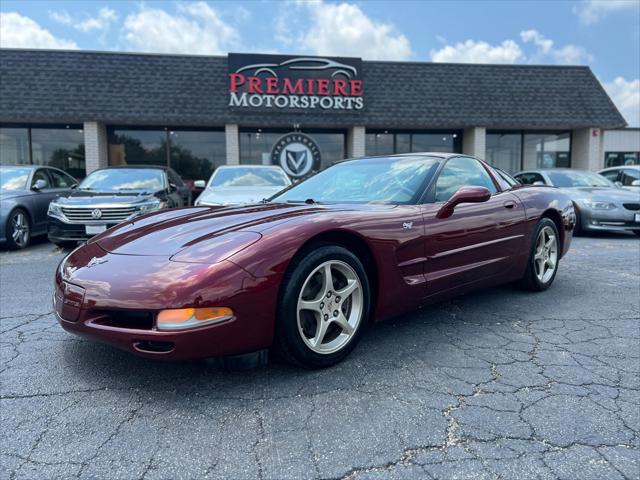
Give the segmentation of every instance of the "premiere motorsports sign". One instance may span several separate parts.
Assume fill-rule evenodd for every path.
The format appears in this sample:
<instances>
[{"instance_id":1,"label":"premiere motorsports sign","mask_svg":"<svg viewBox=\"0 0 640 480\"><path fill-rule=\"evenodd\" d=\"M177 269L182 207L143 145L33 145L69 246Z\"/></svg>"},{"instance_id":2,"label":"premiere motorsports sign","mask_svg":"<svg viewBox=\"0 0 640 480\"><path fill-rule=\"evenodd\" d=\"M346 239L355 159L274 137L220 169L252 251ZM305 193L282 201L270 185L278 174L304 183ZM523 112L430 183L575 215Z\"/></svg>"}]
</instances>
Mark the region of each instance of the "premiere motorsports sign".
<instances>
[{"instance_id":1,"label":"premiere motorsports sign","mask_svg":"<svg viewBox=\"0 0 640 480\"><path fill-rule=\"evenodd\" d=\"M364 106L362 72L362 60L355 58L327 57L303 57L275 55L240 54L228 54L229 82L229 107L253 109L275 109L353 111L361 110Z\"/></svg>"}]
</instances>

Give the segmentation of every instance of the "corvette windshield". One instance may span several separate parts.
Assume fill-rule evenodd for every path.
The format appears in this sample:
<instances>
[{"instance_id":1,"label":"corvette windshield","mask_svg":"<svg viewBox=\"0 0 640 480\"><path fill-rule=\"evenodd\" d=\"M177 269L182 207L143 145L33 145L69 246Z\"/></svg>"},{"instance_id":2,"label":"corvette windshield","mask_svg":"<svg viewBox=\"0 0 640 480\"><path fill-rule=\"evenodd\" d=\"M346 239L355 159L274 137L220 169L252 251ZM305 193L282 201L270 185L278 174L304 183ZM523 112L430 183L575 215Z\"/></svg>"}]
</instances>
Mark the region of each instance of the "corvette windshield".
<instances>
[{"instance_id":1,"label":"corvette windshield","mask_svg":"<svg viewBox=\"0 0 640 480\"><path fill-rule=\"evenodd\" d=\"M597 174L589 172L573 171L548 171L547 173L554 186L562 188L595 187L612 187L613 185L605 178Z\"/></svg>"},{"instance_id":2,"label":"corvette windshield","mask_svg":"<svg viewBox=\"0 0 640 480\"><path fill-rule=\"evenodd\" d=\"M433 157L392 157L388 158L375 158L349 161L335 165L294 186L271 199L275 202L342 203L375 203L408 204L414 202L433 175L441 159Z\"/></svg>"},{"instance_id":3,"label":"corvette windshield","mask_svg":"<svg viewBox=\"0 0 640 480\"><path fill-rule=\"evenodd\" d=\"M283 187L289 184L287 177L281 170L269 168L262 168L241 167L237 168L222 168L216 171L211 180L210 187L242 187L265 186L279 186Z\"/></svg>"},{"instance_id":4,"label":"corvette windshield","mask_svg":"<svg viewBox=\"0 0 640 480\"><path fill-rule=\"evenodd\" d=\"M161 169L141 168L115 168L109 169L97 170L85 178L79 185L79 189L86 190L121 191L121 190L132 191L141 191L154 192L164 189L164 182L163 173Z\"/></svg>"}]
</instances>

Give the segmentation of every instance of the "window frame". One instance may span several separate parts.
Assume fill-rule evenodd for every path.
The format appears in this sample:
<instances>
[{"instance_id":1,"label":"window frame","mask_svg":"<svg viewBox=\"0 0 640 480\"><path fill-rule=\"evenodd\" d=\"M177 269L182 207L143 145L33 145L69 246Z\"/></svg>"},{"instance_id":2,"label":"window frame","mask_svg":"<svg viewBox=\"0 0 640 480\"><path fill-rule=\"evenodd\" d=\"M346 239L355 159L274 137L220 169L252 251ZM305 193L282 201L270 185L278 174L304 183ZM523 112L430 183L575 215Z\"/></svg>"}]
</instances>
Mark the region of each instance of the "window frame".
<instances>
[{"instance_id":1,"label":"window frame","mask_svg":"<svg viewBox=\"0 0 640 480\"><path fill-rule=\"evenodd\" d=\"M573 130L535 130L517 129L513 130L503 129L492 129L485 132L485 136L492 135L502 135L513 134L520 135L520 143L519 168L515 171L518 172L524 170L525 144L525 137L527 134L554 135L569 134L569 163L567 167L561 167L564 168L572 168L573 146Z\"/></svg>"},{"instance_id":2,"label":"window frame","mask_svg":"<svg viewBox=\"0 0 640 480\"><path fill-rule=\"evenodd\" d=\"M501 193L505 191L487 168L482 160L469 155L459 154L454 154L444 159L431 180L430 184L426 186L424 193L418 200L417 204L439 204L443 205L447 201L441 202L436 201L436 186L441 174L448 162L454 159L463 158L471 159L478 163L489 178L494 186L496 192L490 192L492 196Z\"/></svg>"},{"instance_id":3,"label":"window frame","mask_svg":"<svg viewBox=\"0 0 640 480\"><path fill-rule=\"evenodd\" d=\"M76 179L70 175L63 171L54 167L46 167L48 175L51 180L52 188L57 189L70 189L73 185L77 185L78 183ZM66 187L59 187L53 186L55 182L54 181L53 173L56 173L68 178L71 182L70 186Z\"/></svg>"}]
</instances>

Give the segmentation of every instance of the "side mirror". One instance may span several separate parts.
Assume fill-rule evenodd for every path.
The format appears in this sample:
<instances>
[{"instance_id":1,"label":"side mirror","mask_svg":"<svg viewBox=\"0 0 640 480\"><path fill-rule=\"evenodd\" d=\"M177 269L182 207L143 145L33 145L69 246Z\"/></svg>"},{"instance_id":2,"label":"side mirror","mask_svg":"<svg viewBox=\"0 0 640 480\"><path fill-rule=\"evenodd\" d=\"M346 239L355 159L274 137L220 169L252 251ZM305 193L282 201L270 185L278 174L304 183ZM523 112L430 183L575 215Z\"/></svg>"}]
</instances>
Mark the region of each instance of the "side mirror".
<instances>
[{"instance_id":1,"label":"side mirror","mask_svg":"<svg viewBox=\"0 0 640 480\"><path fill-rule=\"evenodd\" d=\"M79 184L73 184L69 187L72 189L77 189L78 185Z\"/></svg>"},{"instance_id":2,"label":"side mirror","mask_svg":"<svg viewBox=\"0 0 640 480\"><path fill-rule=\"evenodd\" d=\"M170 183L169 186L169 192L172 193L177 191L178 189L177 185L173 183Z\"/></svg>"},{"instance_id":3,"label":"side mirror","mask_svg":"<svg viewBox=\"0 0 640 480\"><path fill-rule=\"evenodd\" d=\"M623 183L619 181L615 181L614 184L617 188L621 188L623 187Z\"/></svg>"},{"instance_id":4,"label":"side mirror","mask_svg":"<svg viewBox=\"0 0 640 480\"><path fill-rule=\"evenodd\" d=\"M532 183L534 184L531 185L538 186L545 186L545 183L542 181L539 180Z\"/></svg>"},{"instance_id":5,"label":"side mirror","mask_svg":"<svg viewBox=\"0 0 640 480\"><path fill-rule=\"evenodd\" d=\"M32 190L37 191L39 191L46 188L47 187L47 183L46 181L42 179L38 179L32 186Z\"/></svg>"},{"instance_id":6,"label":"side mirror","mask_svg":"<svg viewBox=\"0 0 640 480\"><path fill-rule=\"evenodd\" d=\"M640 180L633 180L631 184L631 186L636 187L640 187Z\"/></svg>"},{"instance_id":7,"label":"side mirror","mask_svg":"<svg viewBox=\"0 0 640 480\"><path fill-rule=\"evenodd\" d=\"M203 189L206 187L206 183L205 180L195 180L194 183L194 187L199 189Z\"/></svg>"},{"instance_id":8,"label":"side mirror","mask_svg":"<svg viewBox=\"0 0 640 480\"><path fill-rule=\"evenodd\" d=\"M450 217L453 213L456 206L463 203L480 203L488 201L490 199L491 195L490 191L485 187L474 187L466 186L458 189L446 203L441 207L436 216L437 218L442 219Z\"/></svg>"}]
</instances>

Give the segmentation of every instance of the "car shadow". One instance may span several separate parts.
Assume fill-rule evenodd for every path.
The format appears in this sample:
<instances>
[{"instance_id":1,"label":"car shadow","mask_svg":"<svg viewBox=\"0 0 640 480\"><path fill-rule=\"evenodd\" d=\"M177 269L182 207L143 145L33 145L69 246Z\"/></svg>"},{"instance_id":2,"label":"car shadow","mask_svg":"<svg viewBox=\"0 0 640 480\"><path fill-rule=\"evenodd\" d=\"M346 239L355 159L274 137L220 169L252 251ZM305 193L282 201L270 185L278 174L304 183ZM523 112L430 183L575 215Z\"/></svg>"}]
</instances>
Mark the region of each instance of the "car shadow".
<instances>
[{"instance_id":1,"label":"car shadow","mask_svg":"<svg viewBox=\"0 0 640 480\"><path fill-rule=\"evenodd\" d=\"M398 318L371 325L356 349L342 362L330 368L319 370L308 370L291 366L272 354L266 366L247 371L231 371L200 361L168 362L143 358L108 346L80 339L65 342L63 355L68 371L87 388L132 389L155 393L170 391L181 392L181 395L205 395L209 398L273 398L305 393L318 393L330 390L355 388L367 382L367 377L377 378L380 369L393 369L410 374L411 365L420 362L436 366L440 364L439 355L454 355L457 361L468 363L471 367L478 360L471 357L465 358L463 339L477 336L480 330L486 338L486 326L508 322L509 316L496 316L494 312L496 301L507 305L515 299L518 304L531 296L508 285L486 290L421 309Z\"/></svg>"},{"instance_id":2,"label":"car shadow","mask_svg":"<svg viewBox=\"0 0 640 480\"><path fill-rule=\"evenodd\" d=\"M589 238L610 239L614 240L619 239L627 239L640 238L636 236L633 232L629 231L584 231L577 235L573 234L575 238Z\"/></svg>"}]
</instances>

